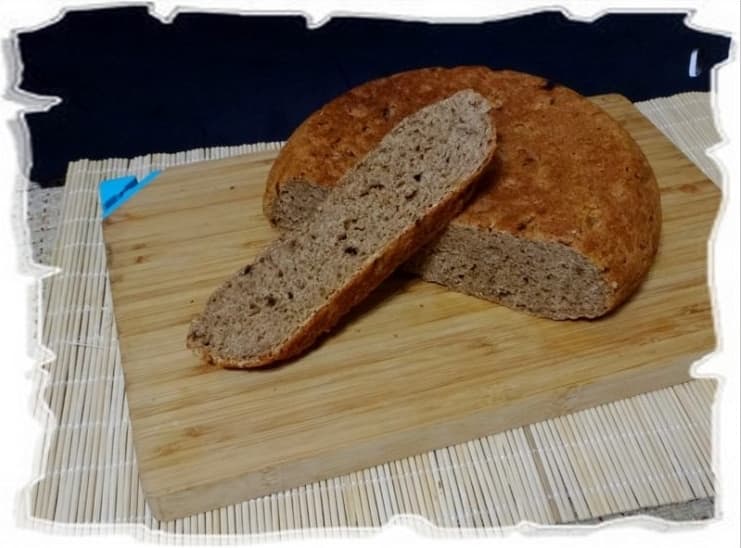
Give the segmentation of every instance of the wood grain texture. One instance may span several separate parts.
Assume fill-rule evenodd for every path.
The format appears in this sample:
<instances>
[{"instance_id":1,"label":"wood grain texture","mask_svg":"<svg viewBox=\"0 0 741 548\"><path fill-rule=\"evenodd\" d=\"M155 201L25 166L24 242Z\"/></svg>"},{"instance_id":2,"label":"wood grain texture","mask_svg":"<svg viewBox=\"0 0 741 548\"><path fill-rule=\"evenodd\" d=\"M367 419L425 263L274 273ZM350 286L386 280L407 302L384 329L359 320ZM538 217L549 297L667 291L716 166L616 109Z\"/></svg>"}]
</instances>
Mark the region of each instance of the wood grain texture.
<instances>
[{"instance_id":1,"label":"wood grain texture","mask_svg":"<svg viewBox=\"0 0 741 548\"><path fill-rule=\"evenodd\" d=\"M623 97L612 95L593 98L631 132L650 159L661 187L664 224L658 259L638 294L616 312L596 322L557 322L536 318L403 275L393 276L312 352L282 367L252 371L232 371L203 367L184 346L188 325L216 285L253 257L276 235L260 211L263 185L275 152L261 153L169 169L104 222L109 271L137 457L143 488L154 514L161 520L184 516L603 403L688 380L690 364L716 347L707 282L707 242L720 200L720 191Z\"/></svg>"}]
</instances>

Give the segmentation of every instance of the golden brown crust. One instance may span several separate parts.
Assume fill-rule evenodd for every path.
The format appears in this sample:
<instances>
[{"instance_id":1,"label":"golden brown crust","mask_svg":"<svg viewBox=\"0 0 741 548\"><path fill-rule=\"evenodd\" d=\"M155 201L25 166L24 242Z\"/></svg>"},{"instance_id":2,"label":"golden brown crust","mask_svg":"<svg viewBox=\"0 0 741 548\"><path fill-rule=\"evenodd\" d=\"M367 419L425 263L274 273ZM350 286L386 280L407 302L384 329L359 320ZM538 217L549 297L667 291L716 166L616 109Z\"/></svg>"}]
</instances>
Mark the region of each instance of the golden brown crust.
<instances>
[{"instance_id":1,"label":"golden brown crust","mask_svg":"<svg viewBox=\"0 0 741 548\"><path fill-rule=\"evenodd\" d=\"M270 172L264 197L264 211L271 220L280 188L296 180L330 188L404 116L459 89L470 88L485 96L494 105L493 118L497 128L498 144L491 175L485 175L481 191L454 223L483 230L496 230L532 240L564 243L584 255L603 272L606 285L613 291L605 310L613 309L633 292L650 267L658 245L661 222L659 190L652 171L643 153L627 132L604 111L574 91L536 76L509 71L493 71L484 67L424 68L365 83L330 102L303 122L290 137Z\"/></svg>"}]
</instances>

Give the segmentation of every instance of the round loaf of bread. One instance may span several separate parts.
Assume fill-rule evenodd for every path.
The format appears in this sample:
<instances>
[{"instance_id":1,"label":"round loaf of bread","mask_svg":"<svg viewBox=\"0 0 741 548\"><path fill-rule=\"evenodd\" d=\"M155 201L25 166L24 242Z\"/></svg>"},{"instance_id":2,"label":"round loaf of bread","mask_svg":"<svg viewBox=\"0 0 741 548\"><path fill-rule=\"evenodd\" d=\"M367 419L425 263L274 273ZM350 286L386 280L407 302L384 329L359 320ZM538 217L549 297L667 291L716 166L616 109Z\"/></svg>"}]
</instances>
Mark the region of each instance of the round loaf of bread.
<instances>
[{"instance_id":1,"label":"round loaf of bread","mask_svg":"<svg viewBox=\"0 0 741 548\"><path fill-rule=\"evenodd\" d=\"M341 95L307 118L292 134L271 168L264 197L264 212L273 224L288 230L310 215L345 173L378 144L385 134L406 116L461 89L471 88L490 100L498 136L498 148L475 198L436 240L406 264L405 268L449 288L553 319L596 318L616 308L634 292L650 268L658 246L661 222L660 193L652 170L642 151L623 127L600 108L572 90L539 77L511 71L494 71L484 67L423 68L368 82Z\"/></svg>"}]
</instances>

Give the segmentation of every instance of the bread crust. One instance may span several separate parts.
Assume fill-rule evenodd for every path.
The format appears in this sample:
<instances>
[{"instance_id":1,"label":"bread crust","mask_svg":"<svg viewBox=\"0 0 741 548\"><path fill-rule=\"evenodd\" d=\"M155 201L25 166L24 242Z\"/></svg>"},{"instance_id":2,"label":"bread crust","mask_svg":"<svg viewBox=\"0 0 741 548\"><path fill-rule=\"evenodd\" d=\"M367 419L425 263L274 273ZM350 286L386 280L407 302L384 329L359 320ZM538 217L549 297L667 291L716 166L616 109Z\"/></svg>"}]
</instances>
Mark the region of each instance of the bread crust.
<instances>
[{"instance_id":1,"label":"bread crust","mask_svg":"<svg viewBox=\"0 0 741 548\"><path fill-rule=\"evenodd\" d=\"M492 115L497 129L498 145L491 169L482 177L479 194L452 223L484 231L499 231L530 240L556 243L570 247L588 259L601 272L606 287L604 313L617 307L635 291L652 264L660 239L661 213L659 188L647 159L628 132L600 108L572 90L537 76L510 71L494 71L483 66L419 69L368 82L336 98L306 119L292 134L273 165L268 178L263 203L266 216L274 223L280 191L297 181L329 189L403 117L460 89L471 88L487 98L493 105Z\"/></svg>"}]
</instances>

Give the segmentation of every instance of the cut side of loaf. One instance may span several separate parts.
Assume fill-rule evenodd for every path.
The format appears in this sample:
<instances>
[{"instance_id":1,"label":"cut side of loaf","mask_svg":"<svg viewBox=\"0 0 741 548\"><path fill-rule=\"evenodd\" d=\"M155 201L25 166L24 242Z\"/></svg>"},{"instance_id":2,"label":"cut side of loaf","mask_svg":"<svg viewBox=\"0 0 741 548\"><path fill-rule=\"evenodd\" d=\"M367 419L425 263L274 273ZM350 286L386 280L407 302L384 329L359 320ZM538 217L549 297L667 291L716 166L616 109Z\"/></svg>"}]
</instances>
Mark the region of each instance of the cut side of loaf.
<instances>
[{"instance_id":1,"label":"cut side of loaf","mask_svg":"<svg viewBox=\"0 0 741 548\"><path fill-rule=\"evenodd\" d=\"M494 71L485 67L422 68L367 82L344 93L312 114L293 132L273 164L264 193L264 213L276 227L292 230L338 187L340 176L370 150L399 118L459 89L473 89L490 101L497 132L497 150L491 167L477 186L479 190L463 212L450 223L441 236L402 267L426 279L459 291L552 319L596 318L616 308L635 291L651 267L658 247L661 227L660 191L648 160L627 131L598 106L570 89L540 77L511 71Z\"/></svg>"},{"instance_id":2,"label":"cut side of loaf","mask_svg":"<svg viewBox=\"0 0 741 548\"><path fill-rule=\"evenodd\" d=\"M409 115L388 133L374 149L342 177L342 184L316 208L316 213L274 242L251 264L237 272L211 295L202 313L192 321L187 340L188 347L199 353L205 361L221 366L235 368L258 367L295 356L310 346L409 257L436 236L463 207L474 191L474 182L492 158L495 146L495 134L488 101L473 91L464 90Z\"/></svg>"},{"instance_id":3,"label":"cut side of loaf","mask_svg":"<svg viewBox=\"0 0 741 548\"><path fill-rule=\"evenodd\" d=\"M456 291L500 303L511 308L554 319L594 318L606 314L611 292L605 283L600 270L582 254L563 244L519 238L506 232L490 230L482 231L456 223L450 225L441 236L402 266L406 271L418 274L425 280L438 283Z\"/></svg>"}]
</instances>

